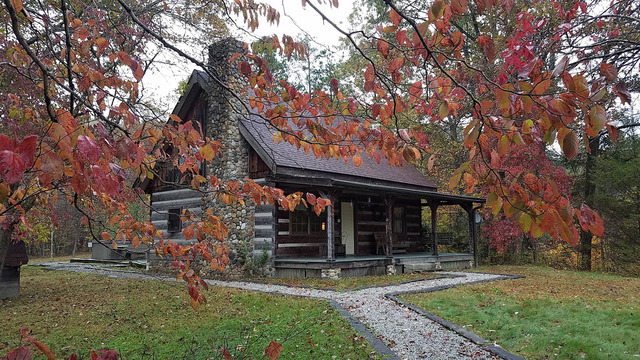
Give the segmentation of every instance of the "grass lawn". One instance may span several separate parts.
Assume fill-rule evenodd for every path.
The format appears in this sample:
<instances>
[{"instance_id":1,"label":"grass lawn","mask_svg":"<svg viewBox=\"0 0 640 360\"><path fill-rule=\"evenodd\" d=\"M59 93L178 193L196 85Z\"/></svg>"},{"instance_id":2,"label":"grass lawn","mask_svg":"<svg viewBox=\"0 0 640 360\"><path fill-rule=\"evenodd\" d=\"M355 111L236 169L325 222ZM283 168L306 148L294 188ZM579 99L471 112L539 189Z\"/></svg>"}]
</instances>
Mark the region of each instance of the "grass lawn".
<instances>
[{"instance_id":1,"label":"grass lawn","mask_svg":"<svg viewBox=\"0 0 640 360\"><path fill-rule=\"evenodd\" d=\"M249 281L254 281L272 284L283 284L295 286L302 286L316 288L322 288L340 290L355 289L372 286L377 286L401 282L405 281L418 280L434 277L440 275L436 273L428 273L426 274L410 274L392 275L372 276L348 278L336 279L336 280L316 278L280 278L258 279L249 279Z\"/></svg>"},{"instance_id":2,"label":"grass lawn","mask_svg":"<svg viewBox=\"0 0 640 360\"><path fill-rule=\"evenodd\" d=\"M89 349L109 348L119 350L125 358L172 359L184 358L195 359L215 358L211 353L223 342L233 351L247 351L253 354L253 358L260 358L265 347L273 340L283 344L281 359L368 359L373 350L366 341L358 337L349 324L324 301L278 296L224 288L213 288L206 293L208 302L194 311L189 305L185 283L164 283L156 281L126 280L94 275L45 270L27 266L22 268L21 297L0 302L0 357L16 346L20 339L19 328L28 327L36 339L47 344L57 356L68 355L75 351L87 359Z\"/></svg>"},{"instance_id":3,"label":"grass lawn","mask_svg":"<svg viewBox=\"0 0 640 360\"><path fill-rule=\"evenodd\" d=\"M405 295L403 299L467 328L488 340L495 341L509 351L529 359L637 359L640 355L640 279L605 274L555 270L551 268L502 266L481 268L480 271L524 275L528 278L491 282L425 294Z\"/></svg>"}]
</instances>

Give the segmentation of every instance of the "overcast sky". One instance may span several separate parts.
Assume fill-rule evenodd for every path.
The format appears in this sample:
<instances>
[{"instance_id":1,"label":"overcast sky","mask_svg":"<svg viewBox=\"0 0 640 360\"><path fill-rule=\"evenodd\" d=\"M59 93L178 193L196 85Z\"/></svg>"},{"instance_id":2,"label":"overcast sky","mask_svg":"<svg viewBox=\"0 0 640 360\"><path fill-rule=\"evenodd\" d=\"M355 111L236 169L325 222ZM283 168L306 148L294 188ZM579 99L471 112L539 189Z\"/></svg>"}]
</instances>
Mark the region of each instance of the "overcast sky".
<instances>
[{"instance_id":1,"label":"overcast sky","mask_svg":"<svg viewBox=\"0 0 640 360\"><path fill-rule=\"evenodd\" d=\"M279 26L271 26L263 20L254 34L244 29L232 31L244 41L251 42L262 36L277 34L280 39L284 33L298 39L302 39L307 33L313 40L315 47L330 46L335 46L339 44L340 34L329 24L324 22L321 16L309 7L303 8L301 0L262 0L278 10L281 14ZM180 81L187 78L196 66L177 59L158 59L162 62L173 63L172 65L161 66L148 72L143 79L146 95L150 96L165 103L166 109L171 111L177 100L177 96L174 92ZM345 29L349 28L347 19L353 8L353 0L339 0L339 8L330 7L327 1L320 0L323 4L317 5L326 16ZM240 17L237 24L244 26Z\"/></svg>"}]
</instances>

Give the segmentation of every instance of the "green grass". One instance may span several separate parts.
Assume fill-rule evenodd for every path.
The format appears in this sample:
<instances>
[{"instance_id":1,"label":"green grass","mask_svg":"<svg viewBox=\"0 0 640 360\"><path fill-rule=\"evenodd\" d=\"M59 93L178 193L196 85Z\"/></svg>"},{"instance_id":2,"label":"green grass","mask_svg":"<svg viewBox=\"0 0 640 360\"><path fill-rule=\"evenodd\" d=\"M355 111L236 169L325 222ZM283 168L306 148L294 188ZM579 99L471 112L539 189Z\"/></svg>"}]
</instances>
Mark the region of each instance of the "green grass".
<instances>
[{"instance_id":1,"label":"green grass","mask_svg":"<svg viewBox=\"0 0 640 360\"><path fill-rule=\"evenodd\" d=\"M605 274L564 271L538 267L505 267L480 268L481 271L524 275L528 278L485 283L426 294L405 295L403 299L462 326L491 341L495 341L509 351L529 359L637 359L640 354L640 279Z\"/></svg>"},{"instance_id":2,"label":"green grass","mask_svg":"<svg viewBox=\"0 0 640 360\"><path fill-rule=\"evenodd\" d=\"M394 275L372 276L359 277L335 279L307 278L291 278L247 279L250 281L262 282L272 284L282 284L294 286L299 286L340 290L355 289L372 286L379 286L406 281L425 279L439 275L431 272L426 274L408 274Z\"/></svg>"},{"instance_id":3,"label":"green grass","mask_svg":"<svg viewBox=\"0 0 640 360\"><path fill-rule=\"evenodd\" d=\"M281 359L368 359L373 350L366 341L358 337L348 323L324 301L287 297L223 288L213 288L206 293L208 302L193 310L189 305L185 284L152 281L126 280L93 275L52 271L26 266L22 271L20 298L3 301L0 305L0 357L19 344L19 328L28 327L36 339L48 345L56 355L66 356L75 351L85 359L89 349L109 348L119 350L126 358L133 359L152 356L157 359L178 358L205 359L212 356L212 351L225 341L230 349L247 349L259 359L263 349L273 340L284 344Z\"/></svg>"}]
</instances>

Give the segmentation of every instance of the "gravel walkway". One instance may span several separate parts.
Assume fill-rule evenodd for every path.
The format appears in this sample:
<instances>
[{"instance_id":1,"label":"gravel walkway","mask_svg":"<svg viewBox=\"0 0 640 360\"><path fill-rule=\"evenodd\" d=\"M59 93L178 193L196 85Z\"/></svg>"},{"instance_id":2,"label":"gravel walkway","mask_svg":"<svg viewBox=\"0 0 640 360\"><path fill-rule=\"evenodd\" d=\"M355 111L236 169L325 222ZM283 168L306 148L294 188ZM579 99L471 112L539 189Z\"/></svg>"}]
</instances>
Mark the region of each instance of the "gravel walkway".
<instances>
[{"instance_id":1,"label":"gravel walkway","mask_svg":"<svg viewBox=\"0 0 640 360\"><path fill-rule=\"evenodd\" d=\"M363 323L382 340L402 359L495 359L496 356L467 339L408 308L404 307L389 299L385 295L409 292L428 291L434 288L461 285L472 282L498 280L505 277L501 275L484 274L463 272L441 273L457 277L431 279L387 286L340 292L307 288L249 282L206 280L211 286L230 287L260 292L316 298L336 301L352 315ZM74 263L44 263L39 265L52 269L79 272L85 272L120 278L149 279L175 281L175 278L116 268L107 268L101 265Z\"/></svg>"}]
</instances>

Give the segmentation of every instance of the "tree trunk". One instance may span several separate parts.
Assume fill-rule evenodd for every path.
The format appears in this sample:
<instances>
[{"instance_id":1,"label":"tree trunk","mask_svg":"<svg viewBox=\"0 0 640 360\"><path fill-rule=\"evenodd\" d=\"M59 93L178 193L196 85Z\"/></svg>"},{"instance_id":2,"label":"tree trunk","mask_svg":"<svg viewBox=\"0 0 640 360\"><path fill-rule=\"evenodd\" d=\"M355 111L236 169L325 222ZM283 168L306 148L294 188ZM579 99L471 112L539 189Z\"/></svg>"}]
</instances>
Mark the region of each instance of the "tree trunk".
<instances>
[{"instance_id":1,"label":"tree trunk","mask_svg":"<svg viewBox=\"0 0 640 360\"><path fill-rule=\"evenodd\" d=\"M78 238L77 235L74 239L72 251L72 257L75 258L76 254L77 246L78 242Z\"/></svg>"},{"instance_id":2,"label":"tree trunk","mask_svg":"<svg viewBox=\"0 0 640 360\"><path fill-rule=\"evenodd\" d=\"M535 239L531 238L530 237L531 246L532 250L533 260L534 265L537 265L538 259L537 244Z\"/></svg>"},{"instance_id":3,"label":"tree trunk","mask_svg":"<svg viewBox=\"0 0 640 360\"><path fill-rule=\"evenodd\" d=\"M600 136L598 136L589 139L589 146L591 150L587 155L584 178L585 183L584 188L584 203L593 209L594 196L596 192L596 187L593 181L593 170L595 166L595 162L600 153ZM580 232L579 253L578 266L580 270L590 271L592 267L591 261L592 239L593 235L592 234L581 229Z\"/></svg>"}]
</instances>

